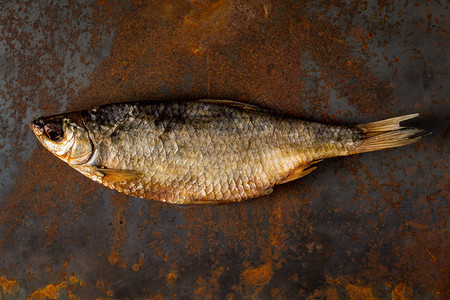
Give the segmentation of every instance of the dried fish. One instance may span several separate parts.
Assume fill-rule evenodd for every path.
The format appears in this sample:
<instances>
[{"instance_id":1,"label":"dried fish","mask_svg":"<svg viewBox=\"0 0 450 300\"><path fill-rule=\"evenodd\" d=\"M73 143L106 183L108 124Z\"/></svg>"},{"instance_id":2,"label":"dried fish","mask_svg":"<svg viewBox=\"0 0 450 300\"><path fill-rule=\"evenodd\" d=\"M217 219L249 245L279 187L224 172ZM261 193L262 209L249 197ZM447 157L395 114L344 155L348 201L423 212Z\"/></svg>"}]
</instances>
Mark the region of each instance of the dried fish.
<instances>
[{"instance_id":1,"label":"dried fish","mask_svg":"<svg viewBox=\"0 0 450 300\"><path fill-rule=\"evenodd\" d=\"M312 172L316 167L312 165L323 159L336 156L343 156L412 144L419 140L422 130L400 127L399 123L418 116L414 114L352 126L334 126L283 117L260 108L233 101L201 100L180 102L172 101L121 103L101 106L89 110L38 118L29 125L41 143L52 153L86 176L108 187L132 196L180 204L195 204L236 202L271 193L274 186L300 178Z\"/></svg>"}]
</instances>

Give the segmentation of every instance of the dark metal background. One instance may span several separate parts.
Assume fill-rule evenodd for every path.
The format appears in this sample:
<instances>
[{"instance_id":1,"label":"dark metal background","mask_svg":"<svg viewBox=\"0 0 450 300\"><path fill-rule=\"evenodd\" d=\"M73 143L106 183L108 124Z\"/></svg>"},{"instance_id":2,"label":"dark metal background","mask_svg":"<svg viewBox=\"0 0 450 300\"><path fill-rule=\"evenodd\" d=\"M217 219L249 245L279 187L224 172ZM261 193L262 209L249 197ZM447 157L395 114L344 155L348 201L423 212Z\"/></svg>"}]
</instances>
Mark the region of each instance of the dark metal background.
<instances>
[{"instance_id":1,"label":"dark metal background","mask_svg":"<svg viewBox=\"0 0 450 300\"><path fill-rule=\"evenodd\" d=\"M235 0L149 1L51 1L29 0L25 1L1 1L0 18L0 298L137 298L299 298L446 298L449 285L449 176L448 165L449 143L448 8L445 1L308 1ZM195 99L199 98L222 98L262 105L302 118L337 124L365 122L420 111L421 117L409 123L433 133L417 145L324 161L309 177L277 187L272 195L240 204L217 206L175 206L124 196L90 181L60 161L42 147L27 126L33 118L112 102L155 99Z\"/></svg>"}]
</instances>

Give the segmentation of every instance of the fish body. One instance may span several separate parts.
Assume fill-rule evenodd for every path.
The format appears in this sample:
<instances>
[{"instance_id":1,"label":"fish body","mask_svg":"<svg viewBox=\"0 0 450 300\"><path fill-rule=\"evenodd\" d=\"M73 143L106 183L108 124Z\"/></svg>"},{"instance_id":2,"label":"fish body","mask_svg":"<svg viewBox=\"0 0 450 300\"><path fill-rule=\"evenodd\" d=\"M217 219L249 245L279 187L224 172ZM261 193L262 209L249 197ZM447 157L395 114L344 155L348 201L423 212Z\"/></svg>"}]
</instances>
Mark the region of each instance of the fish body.
<instances>
[{"instance_id":1,"label":"fish body","mask_svg":"<svg viewBox=\"0 0 450 300\"><path fill-rule=\"evenodd\" d=\"M400 146L416 142L421 137L414 137L421 131L413 128L402 129L398 122L418 116L417 114L353 126L333 126L284 117L259 108L232 101L201 100L180 102L172 101L122 103L105 105L89 110L40 118L32 122L31 127L38 138L45 147L82 174L108 187L132 196L179 204L196 204L237 202L271 193L274 186L305 176L316 168L310 166L322 159Z\"/></svg>"}]
</instances>

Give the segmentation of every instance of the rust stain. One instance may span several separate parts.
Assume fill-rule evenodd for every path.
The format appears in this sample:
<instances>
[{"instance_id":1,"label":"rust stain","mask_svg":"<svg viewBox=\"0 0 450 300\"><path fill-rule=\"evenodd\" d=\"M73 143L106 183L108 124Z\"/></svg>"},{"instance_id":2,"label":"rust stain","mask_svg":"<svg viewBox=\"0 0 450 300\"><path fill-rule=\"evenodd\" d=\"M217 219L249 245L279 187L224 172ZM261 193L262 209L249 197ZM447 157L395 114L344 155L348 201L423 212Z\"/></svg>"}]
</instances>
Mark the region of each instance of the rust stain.
<instances>
[{"instance_id":1,"label":"rust stain","mask_svg":"<svg viewBox=\"0 0 450 300\"><path fill-rule=\"evenodd\" d=\"M79 282L79 279L75 276L72 275L69 279L69 280L71 284L75 284Z\"/></svg>"},{"instance_id":2,"label":"rust stain","mask_svg":"<svg viewBox=\"0 0 450 300\"><path fill-rule=\"evenodd\" d=\"M5 294L8 296L11 296L15 294L19 291L20 286L18 282L14 280L9 280L3 276L1 276L0 279L0 286Z\"/></svg>"},{"instance_id":3,"label":"rust stain","mask_svg":"<svg viewBox=\"0 0 450 300\"><path fill-rule=\"evenodd\" d=\"M110 283L109 281L99 280L97 280L95 286L105 294L109 297L112 297L113 293L112 289L111 291Z\"/></svg>"},{"instance_id":4,"label":"rust stain","mask_svg":"<svg viewBox=\"0 0 450 300\"><path fill-rule=\"evenodd\" d=\"M449 241L445 236L445 230L433 231L428 231L424 234L418 231L421 226L415 226L417 223L409 221L400 212L399 206L393 199L393 191L398 190L402 183L391 180L387 183L381 185L376 178L372 176L371 172L362 164L358 157L351 157L358 164L358 170L353 167L349 167L361 189L378 191L381 195L383 199L389 206L402 222L405 227L406 231L405 235L413 237L416 242L414 245L407 247L399 245L395 248L396 258L399 265L403 268L407 268L411 269L411 274L409 279L418 282L422 285L429 291L435 294L445 293L450 272L449 265L445 263ZM372 251L368 259L375 259L370 263L374 268L371 273L380 274L384 274L387 272L377 264L377 258L380 254ZM382 186L390 186L391 193L387 194ZM427 270L427 274L435 274L431 276L425 276L420 270ZM358 173L359 169L367 178L362 178ZM428 260L424 259L428 256Z\"/></svg>"},{"instance_id":5,"label":"rust stain","mask_svg":"<svg viewBox=\"0 0 450 300\"><path fill-rule=\"evenodd\" d=\"M199 277L196 281L196 283L199 287L194 291L194 295L199 296L204 294L207 290L207 286L205 280L203 278Z\"/></svg>"},{"instance_id":6,"label":"rust stain","mask_svg":"<svg viewBox=\"0 0 450 300\"><path fill-rule=\"evenodd\" d=\"M306 299L309 300L323 299L332 300L340 300L339 295L336 288L332 287L330 287L323 290L316 290Z\"/></svg>"},{"instance_id":7,"label":"rust stain","mask_svg":"<svg viewBox=\"0 0 450 300\"><path fill-rule=\"evenodd\" d=\"M102 289L104 289L105 285L103 281L99 280L97 280L96 284L97 288Z\"/></svg>"},{"instance_id":8,"label":"rust stain","mask_svg":"<svg viewBox=\"0 0 450 300\"><path fill-rule=\"evenodd\" d=\"M382 188L375 177L372 176L370 172L361 162L358 157L353 157L352 159L357 162L360 168L365 174L370 182L371 186L376 189L383 193L383 199L390 205L397 215L403 222L408 228L410 232L420 243L426 251L430 257L437 265L442 266L438 259L429 249L422 241L422 240L412 228L411 223L407 221L405 217L399 212L398 208L392 200L390 196L385 194L384 193ZM445 270L441 268L441 270Z\"/></svg>"},{"instance_id":9,"label":"rust stain","mask_svg":"<svg viewBox=\"0 0 450 300\"><path fill-rule=\"evenodd\" d=\"M182 94L188 97L201 97L218 95L219 98L228 97L253 102L295 114L306 113L302 106L308 102L312 108L307 114L329 118L326 114L330 89L336 89L341 97L345 97L363 113L386 115L397 100L393 99L392 90L388 83L379 82L367 66L367 58L354 56L355 49L340 37L347 35L356 37L357 42L366 43L365 28L357 27L341 28L327 21L321 15L312 14L309 18L299 12L299 6L292 10L292 16L285 16L280 20L274 20L275 14L267 20L265 10L266 3L254 1L234 1L218 0L179 5L176 10L166 8L172 4L136 2L133 7L134 17L118 9L107 9L105 18L120 20L111 54L90 78L94 83L81 97L84 103L90 103L92 98L101 99L99 104L133 98L137 100L148 98L160 99L164 97L159 91L163 89L171 90L171 94ZM309 78L309 70L302 66L304 57L310 57L318 66L328 88L312 94L305 90L305 79ZM233 60L215 50L226 45L238 45L238 60ZM265 30L258 34L275 40L269 45L254 35L264 26ZM233 80L223 80L223 72L237 75ZM291 29L288 33L277 31L280 25ZM280 73L290 73L289 78L279 81ZM183 90L187 77L191 83L188 90ZM155 34L162 26L166 26L163 34ZM172 41L180 41L189 45L174 45ZM172 57L177 57L182 60L174 64ZM236 84L241 92L235 95ZM151 30L144 26L151 22ZM273 10L280 4L273 4ZM155 53L150 49L159 49ZM300 94L303 100L298 101Z\"/></svg>"},{"instance_id":10,"label":"rust stain","mask_svg":"<svg viewBox=\"0 0 450 300\"><path fill-rule=\"evenodd\" d=\"M185 212L185 216L187 221L188 236L185 242L185 248L187 253L195 256L200 257L202 252L202 246L204 242L205 237L204 233L208 234L209 230L204 231L203 229L199 228L194 224L198 224L197 222L201 221L203 215L204 220L210 220L212 217L212 210L210 207L200 208L201 214L199 211L195 211L190 209Z\"/></svg>"},{"instance_id":11,"label":"rust stain","mask_svg":"<svg viewBox=\"0 0 450 300\"><path fill-rule=\"evenodd\" d=\"M58 229L59 223L60 221L59 216L55 215L54 214L50 220L50 223L45 230L47 236L46 240L46 244L49 245L51 245L56 238L58 233Z\"/></svg>"},{"instance_id":12,"label":"rust stain","mask_svg":"<svg viewBox=\"0 0 450 300\"><path fill-rule=\"evenodd\" d=\"M264 249L264 253L267 258L272 260L279 261L282 253L287 250L287 246L285 240L289 238L289 235L286 229L285 223L287 220L291 220L289 210L286 210L286 202L281 201L277 202L269 219L269 241L268 245ZM274 267L277 268L281 266L279 265Z\"/></svg>"},{"instance_id":13,"label":"rust stain","mask_svg":"<svg viewBox=\"0 0 450 300\"><path fill-rule=\"evenodd\" d=\"M414 299L418 296L414 296L413 289L405 284L401 282L396 285L393 285L389 282L378 285L374 285L362 284L361 282L355 283L348 283L348 279L344 276L340 276L335 279L328 277L327 281L329 285L322 289L316 290L308 297L309 300L318 299L342 299L342 295L346 295L346 299L358 300L361 299L378 299L388 297L394 300L399 300ZM377 290L383 290L383 296L377 294ZM435 293L435 297L440 295Z\"/></svg>"},{"instance_id":14,"label":"rust stain","mask_svg":"<svg viewBox=\"0 0 450 300\"><path fill-rule=\"evenodd\" d=\"M370 287L361 286L359 285L358 285L351 284L347 285L346 290L348 291L350 299L352 300L367 299L375 299L373 295L372 288Z\"/></svg>"},{"instance_id":15,"label":"rust stain","mask_svg":"<svg viewBox=\"0 0 450 300\"><path fill-rule=\"evenodd\" d=\"M82 300L82 298L78 297L71 292L73 291L68 291L67 294L67 298L70 300Z\"/></svg>"},{"instance_id":16,"label":"rust stain","mask_svg":"<svg viewBox=\"0 0 450 300\"><path fill-rule=\"evenodd\" d=\"M50 284L45 287L35 291L26 299L36 300L39 299L56 299L60 297L60 290L64 289L67 285L67 281L64 281L59 284L55 285L54 284Z\"/></svg>"},{"instance_id":17,"label":"rust stain","mask_svg":"<svg viewBox=\"0 0 450 300\"><path fill-rule=\"evenodd\" d=\"M134 272L135 270L135 272L139 271L139 265L138 264L134 264L132 268Z\"/></svg>"},{"instance_id":18,"label":"rust stain","mask_svg":"<svg viewBox=\"0 0 450 300\"><path fill-rule=\"evenodd\" d=\"M211 270L202 276L196 277L196 287L194 293L194 295L201 297L203 299L213 299L218 298L214 295L218 295L221 287L219 281L222 275L227 271L223 266L214 266Z\"/></svg>"},{"instance_id":19,"label":"rust stain","mask_svg":"<svg viewBox=\"0 0 450 300\"><path fill-rule=\"evenodd\" d=\"M256 286L254 287L266 285L269 282L273 275L272 267L271 264L265 264L261 266L256 268L249 268L244 271L241 276L242 276L243 283L248 286Z\"/></svg>"},{"instance_id":20,"label":"rust stain","mask_svg":"<svg viewBox=\"0 0 450 300\"><path fill-rule=\"evenodd\" d=\"M22 124L24 132L28 133L28 126L23 123L27 115L31 110L33 118L40 108L40 113L51 114L59 112L64 104L60 97L72 98L79 85L74 80L63 75L71 73L74 69L66 65L68 56L61 56L56 43L65 49L66 53L76 53L81 52L81 47L76 43L71 43L70 39L76 40L86 33L77 27L84 19L83 13L73 15L72 19L58 25L58 29L65 28L71 32L71 38L65 41L61 34L55 34L54 26L42 25L58 19L60 6L56 5L46 5L45 9L37 9L41 22L30 24L22 19L23 15L15 13L15 9L4 10L8 13L2 20L2 38L10 47L9 54L13 53L12 62L17 68L17 74L8 82L4 82L7 88L5 98L14 100L14 105L3 107L10 112L10 118L15 120L16 124ZM51 245L57 237L62 215L67 211L70 204L74 203L71 211L75 222L79 211L83 211L86 204L85 200L90 197L79 192L76 186L84 186L86 191L93 190L93 184L86 182L79 184L84 181L78 176L71 177L73 173L67 170L67 166L62 166L59 162L37 147L26 162L13 155L12 159L16 159L22 163L21 172L15 180L15 185L2 203L2 208L0 214L0 224L9 228L0 239L0 247L20 223L25 215L32 220L36 217L44 217L44 223L47 246ZM25 146L22 142L24 135L12 131L13 136L7 138L14 149L21 149ZM83 11L83 5L72 2L71 9L75 11ZM23 21L33 28L33 34L22 29ZM23 10L29 10L32 6L32 1L24 1ZM96 28L94 23L92 32L101 32L101 26ZM89 64L89 57L80 63ZM80 79L87 74L77 73ZM37 101L28 101L31 97ZM66 82L59 80L64 77ZM73 183L68 187L67 182Z\"/></svg>"},{"instance_id":21,"label":"rust stain","mask_svg":"<svg viewBox=\"0 0 450 300\"><path fill-rule=\"evenodd\" d=\"M16 182L27 182L24 185L16 184L10 194L7 196L0 212L0 223L9 227L9 229L0 241L0 247L26 215L31 218L42 216L49 218L45 221L47 238L46 242L49 246L56 238L58 225L61 220L60 216L66 211L71 203L77 203L78 205L73 207L74 219L76 221L76 216L89 202L91 196L79 193L77 186L83 186L87 189L92 189L96 186L74 172L76 171L67 170L67 166L63 164L58 160L41 148L37 148L33 153L29 161L25 162L25 166L23 171L18 178ZM62 185L58 180L50 180L50 178L58 178L64 182L72 182L71 186L66 184ZM31 201L29 195L34 195ZM42 158L47 156L47 160Z\"/></svg>"},{"instance_id":22,"label":"rust stain","mask_svg":"<svg viewBox=\"0 0 450 300\"><path fill-rule=\"evenodd\" d=\"M122 253L122 247L127 237L127 229L126 212L129 207L127 197L123 195L116 193L111 198L111 206L114 210L114 215L112 224L115 230L113 234L113 238L110 251L110 255L108 256L108 260L111 265L116 265L122 268L126 267L125 261L123 260Z\"/></svg>"},{"instance_id":23,"label":"rust stain","mask_svg":"<svg viewBox=\"0 0 450 300\"><path fill-rule=\"evenodd\" d=\"M30 300L49 299L60 299L61 297L65 297L74 300L81 299L72 293L75 288L86 287L86 283L82 280L73 275L72 275L69 280L64 280L57 284L49 284L44 287L34 291L26 298Z\"/></svg>"},{"instance_id":24,"label":"rust stain","mask_svg":"<svg viewBox=\"0 0 450 300\"><path fill-rule=\"evenodd\" d=\"M56 26L49 25L52 20L59 20L61 6L57 2L53 5L33 6L33 1L22 1L21 5L9 7L5 4L1 23L2 33L1 40L7 44L6 53L2 53L2 59L8 60L15 69L15 76L2 78L6 89L1 91L3 109L9 112L8 118L21 126L16 130L3 133L13 148L22 151L27 145L22 143L28 130L24 121L31 111L35 118L36 111L52 114L59 111L63 102L61 97L71 98L79 86L71 76L75 73L82 78L87 74L78 73L67 63L72 61L73 56L61 56L59 49L63 49L68 53L78 53L82 47L70 41L80 39L86 33L78 26L84 21L83 4L71 3L71 10L80 12ZM60 172L58 176L51 175L58 171L60 166L51 159L54 168L46 163L41 164L40 160L44 157L40 149L35 151L27 161L23 162L21 157L13 153L10 159L21 162L21 172L15 180L15 185L1 204L0 223L8 229L0 238L1 247L27 215L32 221L35 216L44 216L44 224L47 237L45 243L50 246L57 237L60 217L72 201L83 205L85 198L80 196L74 185L66 189L66 184L61 184L68 176L60 176L67 172ZM32 23L27 18L30 8L37 17L37 21ZM58 31L70 30L70 38L64 40L64 34L54 33ZM75 220L76 216L75 210L82 211L82 205L75 205L73 209ZM89 64L89 57L80 63L84 65ZM74 182L78 183L79 179L74 177ZM49 180L50 177L61 180ZM42 169L36 168L36 166L45 167ZM24 22L28 28L23 27ZM23 14L18 12L28 11ZM85 187L90 187L89 182Z\"/></svg>"},{"instance_id":25,"label":"rust stain","mask_svg":"<svg viewBox=\"0 0 450 300\"><path fill-rule=\"evenodd\" d=\"M344 28L340 28L326 21L319 15L314 15L310 17L302 16L299 21L291 24L291 32L293 39L297 41L299 52L309 54L313 60L319 67L321 78L325 80L327 91L321 91L318 95L311 94L306 94L306 100L310 99L314 109L313 113L316 115L323 115L329 98L328 90L335 88L339 93L339 97L343 97L348 98L349 102L357 107L359 112L367 114L387 114L396 102L392 95L392 90L385 83L381 83L371 72L367 65L367 60L363 57L354 57L354 48L340 38L344 34L352 35L352 29L347 33ZM361 38L360 43L364 44L365 40ZM359 32L364 31L360 27Z\"/></svg>"},{"instance_id":26,"label":"rust stain","mask_svg":"<svg viewBox=\"0 0 450 300\"><path fill-rule=\"evenodd\" d=\"M141 256L138 263L135 263L132 268L135 272L139 271L139 268L144 264L145 260L144 261L144 256Z\"/></svg>"},{"instance_id":27,"label":"rust stain","mask_svg":"<svg viewBox=\"0 0 450 300\"><path fill-rule=\"evenodd\" d=\"M201 2L195 3L191 9L184 16L179 35L183 37L184 42L192 52L198 55L206 51L212 46L232 44L241 38L243 34L256 30L268 20L265 7L256 2L250 1L240 1L218 0L217 1Z\"/></svg>"},{"instance_id":28,"label":"rust stain","mask_svg":"<svg viewBox=\"0 0 450 300\"><path fill-rule=\"evenodd\" d=\"M169 273L166 278L167 283L172 284L177 280L178 276L174 273Z\"/></svg>"},{"instance_id":29,"label":"rust stain","mask_svg":"<svg viewBox=\"0 0 450 300\"><path fill-rule=\"evenodd\" d=\"M392 300L405 300L409 298L405 296L405 294L407 289L405 284L401 283L397 285L396 285L392 291ZM411 294L411 290L409 287L409 294Z\"/></svg>"}]
</instances>

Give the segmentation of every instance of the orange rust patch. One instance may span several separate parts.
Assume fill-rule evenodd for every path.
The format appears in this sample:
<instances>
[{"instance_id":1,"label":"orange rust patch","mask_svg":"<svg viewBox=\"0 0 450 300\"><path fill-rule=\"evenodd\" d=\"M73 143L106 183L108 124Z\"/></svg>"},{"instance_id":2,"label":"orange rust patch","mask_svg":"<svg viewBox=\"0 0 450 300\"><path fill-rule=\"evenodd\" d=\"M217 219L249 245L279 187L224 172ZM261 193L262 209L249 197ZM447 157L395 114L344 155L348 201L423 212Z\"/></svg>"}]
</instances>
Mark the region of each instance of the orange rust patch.
<instances>
[{"instance_id":1,"label":"orange rust patch","mask_svg":"<svg viewBox=\"0 0 450 300\"><path fill-rule=\"evenodd\" d=\"M115 231L113 234L113 241L111 245L111 252L109 256L108 255L108 260L111 265L116 265L123 268L127 266L126 265L122 257L122 246L125 241L127 232L126 223L126 211L128 208L127 201L127 197L124 195L118 194L111 197L111 207L115 210L112 224L114 225Z\"/></svg>"},{"instance_id":2,"label":"orange rust patch","mask_svg":"<svg viewBox=\"0 0 450 300\"><path fill-rule=\"evenodd\" d=\"M71 276L70 279L69 278L71 284L75 284L79 282L77 281L79 281L77 277L73 276Z\"/></svg>"},{"instance_id":3,"label":"orange rust patch","mask_svg":"<svg viewBox=\"0 0 450 300\"><path fill-rule=\"evenodd\" d=\"M0 241L0 246L3 244L14 229L22 220L25 215L30 217L43 216L48 218L46 229L46 241L47 245L52 244L58 233L59 222L56 222L67 208L71 202L76 203L72 211L75 217L82 210L83 204L88 203L84 196L77 191L77 186L84 186L86 190L95 189L95 184L92 180L87 180L75 172L67 171L67 165L59 160L55 160L52 154L42 147L38 147L33 152L26 166L20 176L18 177L17 182L26 182L26 185L18 184L6 198L5 204L0 212L0 223L4 224L10 228ZM29 199L29 195L33 195L33 201L26 201L23 199ZM48 180L48 178L58 178L62 181L54 180ZM69 186L60 182L71 182ZM38 190L33 190L38 186Z\"/></svg>"},{"instance_id":4,"label":"orange rust patch","mask_svg":"<svg viewBox=\"0 0 450 300\"><path fill-rule=\"evenodd\" d=\"M358 300L361 299L375 299L372 292L372 288L370 287L360 286L358 285L348 284L346 288L349 294L351 300L352 299Z\"/></svg>"},{"instance_id":5,"label":"orange rust patch","mask_svg":"<svg viewBox=\"0 0 450 300\"><path fill-rule=\"evenodd\" d=\"M69 299L81 299L74 295L71 290L73 290L77 285L80 287L84 287L86 286L85 282L81 280L75 276L71 276L68 281L65 280L58 284L50 284L44 287L33 292L26 298L31 300L40 299L58 299L63 296L60 294L62 290L68 290L65 295Z\"/></svg>"},{"instance_id":6,"label":"orange rust patch","mask_svg":"<svg viewBox=\"0 0 450 300\"><path fill-rule=\"evenodd\" d=\"M205 293L207 287L206 284L205 280L201 277L200 277L196 280L196 284L200 287L194 291L194 295L201 295Z\"/></svg>"},{"instance_id":7,"label":"orange rust patch","mask_svg":"<svg viewBox=\"0 0 450 300\"><path fill-rule=\"evenodd\" d=\"M373 286L371 285L362 285L358 283L348 283L351 279L346 276L338 276L335 280L327 276L328 285L322 289L315 290L308 299L339 299L339 292L345 290L346 290L349 296L348 299L380 299L374 293L375 287L381 287L391 291L385 294L386 298L390 295L393 300L398 300L413 299L413 289L404 283L399 283L395 286L390 282L386 282L382 284ZM440 296L439 292L434 295Z\"/></svg>"},{"instance_id":8,"label":"orange rust patch","mask_svg":"<svg viewBox=\"0 0 450 300\"><path fill-rule=\"evenodd\" d=\"M252 268L245 270L242 274L242 279L245 285L252 286L261 286L266 284L269 282L273 275L271 264L266 264L256 268Z\"/></svg>"},{"instance_id":9,"label":"orange rust patch","mask_svg":"<svg viewBox=\"0 0 450 300\"><path fill-rule=\"evenodd\" d=\"M337 300L339 299L339 296L337 292L336 288L328 288L324 290L315 290L312 294L308 299L308 300L317 299Z\"/></svg>"},{"instance_id":10,"label":"orange rust patch","mask_svg":"<svg viewBox=\"0 0 450 300\"><path fill-rule=\"evenodd\" d=\"M166 278L167 282L171 284L175 282L177 279L177 275L174 273L169 273Z\"/></svg>"},{"instance_id":11,"label":"orange rust patch","mask_svg":"<svg viewBox=\"0 0 450 300\"><path fill-rule=\"evenodd\" d=\"M67 294L68 299L73 300L80 300L82 299L76 296L70 291L68 291Z\"/></svg>"},{"instance_id":12,"label":"orange rust patch","mask_svg":"<svg viewBox=\"0 0 450 300\"><path fill-rule=\"evenodd\" d=\"M449 278L443 274L448 274L448 268L443 262L445 258L444 254L448 244L446 240L444 232L427 230L422 232L420 223L408 221L400 212L397 204L392 200L391 195L385 192L376 178L372 176L370 172L361 162L357 157L351 158L358 164L359 168L367 177L367 182L360 182L361 177L355 169L349 168L353 172L356 180L360 186L376 189L380 191L384 200L401 220L404 224L405 235L406 234L414 239L415 243L407 247L403 247L396 249L398 262L400 264L408 265L411 273L409 279L419 283L423 286L426 286L428 291L437 294L448 291L446 281L440 278ZM427 201L425 195L422 201L420 196L417 202L417 211L424 209L421 203ZM437 276L426 276L420 271L426 269L429 274L440 274ZM380 274L385 271L378 269L371 271L371 273ZM394 189L400 184L392 181L391 184ZM424 251L428 256L426 260L423 255ZM371 257L379 255L372 252ZM376 263L371 265L378 266Z\"/></svg>"},{"instance_id":13,"label":"orange rust patch","mask_svg":"<svg viewBox=\"0 0 450 300\"><path fill-rule=\"evenodd\" d=\"M395 300L400 300L407 299L405 296L406 287L405 284L401 283L394 287L394 288L392 292L392 299Z\"/></svg>"},{"instance_id":14,"label":"orange rust patch","mask_svg":"<svg viewBox=\"0 0 450 300\"><path fill-rule=\"evenodd\" d=\"M193 5L193 8L185 13L180 29L177 33L181 38L192 50L196 54L201 54L207 50L207 48L216 44L222 45L235 43L243 31L255 30L268 20L264 16L264 10L258 2L247 1L240 3L235 1L221 0L214 1L198 2Z\"/></svg>"},{"instance_id":15,"label":"orange rust patch","mask_svg":"<svg viewBox=\"0 0 450 300\"><path fill-rule=\"evenodd\" d=\"M331 300L338 300L339 298L338 293L337 295L337 290L334 288L328 288L326 291L326 299Z\"/></svg>"},{"instance_id":16,"label":"orange rust patch","mask_svg":"<svg viewBox=\"0 0 450 300\"><path fill-rule=\"evenodd\" d=\"M138 264L134 264L132 268L133 270L133 271L137 272L139 269L139 265Z\"/></svg>"},{"instance_id":17,"label":"orange rust patch","mask_svg":"<svg viewBox=\"0 0 450 300\"><path fill-rule=\"evenodd\" d=\"M99 280L96 282L96 286L101 289L105 287L105 283L103 281Z\"/></svg>"},{"instance_id":18,"label":"orange rust patch","mask_svg":"<svg viewBox=\"0 0 450 300\"><path fill-rule=\"evenodd\" d=\"M139 262L134 264L133 267L132 266L133 271L137 272L138 271L145 261L143 256L141 256L141 259L140 257Z\"/></svg>"},{"instance_id":19,"label":"orange rust patch","mask_svg":"<svg viewBox=\"0 0 450 300\"><path fill-rule=\"evenodd\" d=\"M46 243L47 245L51 245L56 238L57 234L58 234L59 220L57 215L53 215L50 220L50 224L48 226L45 230L46 236Z\"/></svg>"},{"instance_id":20,"label":"orange rust patch","mask_svg":"<svg viewBox=\"0 0 450 300\"><path fill-rule=\"evenodd\" d=\"M208 273L198 277L196 280L196 288L194 292L195 295L200 296L197 298L206 299L215 299L214 295L220 294L220 286L219 279L225 271L224 267L220 266L219 267L210 269Z\"/></svg>"},{"instance_id":21,"label":"orange rust patch","mask_svg":"<svg viewBox=\"0 0 450 300\"><path fill-rule=\"evenodd\" d=\"M19 291L20 286L18 282L14 280L9 280L7 279L3 276L1 276L0 279L0 285L4 293L8 296L13 295Z\"/></svg>"},{"instance_id":22,"label":"orange rust patch","mask_svg":"<svg viewBox=\"0 0 450 300\"><path fill-rule=\"evenodd\" d=\"M66 287L67 285L66 281L64 281L59 284L55 285L54 284L50 284L43 288L35 291L26 299L55 299L59 298L60 294L60 290Z\"/></svg>"}]
</instances>

